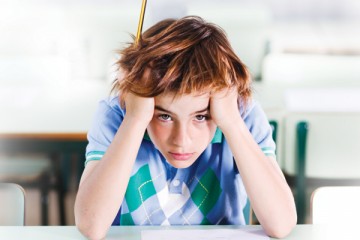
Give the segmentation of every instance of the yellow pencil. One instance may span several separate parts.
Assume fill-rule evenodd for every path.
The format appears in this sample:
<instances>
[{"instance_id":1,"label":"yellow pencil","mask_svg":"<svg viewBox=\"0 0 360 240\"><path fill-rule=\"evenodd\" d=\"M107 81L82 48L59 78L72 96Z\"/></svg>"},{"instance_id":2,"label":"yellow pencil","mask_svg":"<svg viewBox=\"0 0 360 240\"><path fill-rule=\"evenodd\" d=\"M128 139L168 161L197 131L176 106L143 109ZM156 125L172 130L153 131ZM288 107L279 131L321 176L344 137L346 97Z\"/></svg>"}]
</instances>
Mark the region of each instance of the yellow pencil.
<instances>
[{"instance_id":1,"label":"yellow pencil","mask_svg":"<svg viewBox=\"0 0 360 240\"><path fill-rule=\"evenodd\" d=\"M137 32L136 39L136 44L138 44L142 32L142 28L144 19L145 12L147 0L143 0L142 3L141 11L139 21Z\"/></svg>"}]
</instances>

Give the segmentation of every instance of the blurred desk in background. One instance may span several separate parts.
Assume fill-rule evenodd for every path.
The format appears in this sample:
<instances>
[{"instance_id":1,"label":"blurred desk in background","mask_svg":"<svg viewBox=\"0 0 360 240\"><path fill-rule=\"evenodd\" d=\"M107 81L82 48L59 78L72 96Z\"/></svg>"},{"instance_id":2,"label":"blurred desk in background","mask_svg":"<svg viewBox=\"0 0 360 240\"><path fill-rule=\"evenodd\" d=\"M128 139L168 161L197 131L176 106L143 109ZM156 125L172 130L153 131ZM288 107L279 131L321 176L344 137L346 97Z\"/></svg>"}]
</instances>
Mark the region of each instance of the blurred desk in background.
<instances>
[{"instance_id":1,"label":"blurred desk in background","mask_svg":"<svg viewBox=\"0 0 360 240\"><path fill-rule=\"evenodd\" d=\"M59 170L64 173L68 173L70 163L68 161L72 156L77 158L78 162L77 168L79 166L78 173L82 172L85 159L85 152L87 144L87 133L0 133L0 153L19 154L39 153L44 154L48 154L54 161L58 163ZM64 178L65 184L67 179Z\"/></svg>"},{"instance_id":2,"label":"blurred desk in background","mask_svg":"<svg viewBox=\"0 0 360 240\"><path fill-rule=\"evenodd\" d=\"M54 174L55 184L58 194L60 221L60 225L65 225L65 213L64 198L69 186L69 182L72 177L76 178L76 184L79 180L84 166L85 156L85 152L87 144L87 140L86 133L0 133L0 154L5 154L10 156L15 155L37 154L46 155L51 161L52 171ZM43 219L47 219L47 206L42 212L43 216ZM42 222L47 225L47 220Z\"/></svg>"},{"instance_id":3,"label":"blurred desk in background","mask_svg":"<svg viewBox=\"0 0 360 240\"><path fill-rule=\"evenodd\" d=\"M35 188L41 192L42 225L47 225L47 210L48 190L55 190L61 195L57 202L64 201L64 196L68 196L77 189L78 182L84 166L85 150L87 144L86 133L89 129L99 101L109 95L111 84L107 81L98 81L94 79L79 79L69 82L64 79L54 80L51 75L45 74L43 79L29 73L29 78L15 77L6 71L0 81L0 107L1 111L0 124L0 180L23 183L25 188ZM29 173L40 173L39 168L45 164L47 168L41 170L43 178L39 179L38 174L36 178L23 177L31 175ZM25 67L24 61L14 59L15 63ZM65 222L63 215L59 219L62 225ZM63 208L64 204L60 203L58 208ZM41 68L36 70L41 74ZM42 68L48 66L47 62ZM60 185L54 183L58 181Z\"/></svg>"}]
</instances>

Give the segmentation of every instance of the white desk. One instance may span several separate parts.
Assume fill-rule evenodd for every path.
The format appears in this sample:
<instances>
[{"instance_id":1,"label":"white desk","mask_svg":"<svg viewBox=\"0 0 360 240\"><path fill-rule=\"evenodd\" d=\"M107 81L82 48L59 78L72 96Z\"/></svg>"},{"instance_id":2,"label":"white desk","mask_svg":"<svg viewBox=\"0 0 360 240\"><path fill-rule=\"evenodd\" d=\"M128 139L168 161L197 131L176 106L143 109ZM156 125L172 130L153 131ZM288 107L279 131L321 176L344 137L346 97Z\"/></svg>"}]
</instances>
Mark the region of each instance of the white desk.
<instances>
[{"instance_id":1,"label":"white desk","mask_svg":"<svg viewBox=\"0 0 360 240\"><path fill-rule=\"evenodd\" d=\"M10 240L21 240L25 239L30 240L34 239L39 240L61 240L65 239L70 240L81 239L85 239L77 229L73 226L49 226L45 227L41 226L27 227L8 227L0 226L0 238ZM346 239L344 240L360 239L360 232L358 231L356 226L340 226L336 225L332 226L310 225L297 225L290 235L284 239L289 240L331 240ZM119 227L112 227L108 233L106 239L129 240L140 240L140 234L141 230L175 229L209 229L232 228L252 229L257 230L262 228L259 226L245 226L241 227L231 226L203 226L181 227L128 227L123 226Z\"/></svg>"}]
</instances>

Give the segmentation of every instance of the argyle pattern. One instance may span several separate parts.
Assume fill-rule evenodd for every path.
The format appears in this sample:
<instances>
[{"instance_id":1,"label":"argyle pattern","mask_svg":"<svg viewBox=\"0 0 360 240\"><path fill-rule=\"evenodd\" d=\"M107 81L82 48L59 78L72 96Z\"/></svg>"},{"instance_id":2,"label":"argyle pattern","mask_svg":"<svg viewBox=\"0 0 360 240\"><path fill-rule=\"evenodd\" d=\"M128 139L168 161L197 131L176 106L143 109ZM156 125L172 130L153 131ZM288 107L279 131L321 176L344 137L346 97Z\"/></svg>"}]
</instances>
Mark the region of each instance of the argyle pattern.
<instances>
[{"instance_id":1,"label":"argyle pattern","mask_svg":"<svg viewBox=\"0 0 360 240\"><path fill-rule=\"evenodd\" d=\"M151 176L149 165L145 164L130 178L127 190L125 196L125 200L122 206L122 212L120 216L120 225L189 225L210 224L207 219L207 215L214 207L222 191L219 181L213 170L209 168L200 176L196 176L187 182L182 184L182 194L177 194L169 193L168 184L160 191L156 192L155 184L163 178L166 178L164 171L156 176Z\"/></svg>"}]
</instances>

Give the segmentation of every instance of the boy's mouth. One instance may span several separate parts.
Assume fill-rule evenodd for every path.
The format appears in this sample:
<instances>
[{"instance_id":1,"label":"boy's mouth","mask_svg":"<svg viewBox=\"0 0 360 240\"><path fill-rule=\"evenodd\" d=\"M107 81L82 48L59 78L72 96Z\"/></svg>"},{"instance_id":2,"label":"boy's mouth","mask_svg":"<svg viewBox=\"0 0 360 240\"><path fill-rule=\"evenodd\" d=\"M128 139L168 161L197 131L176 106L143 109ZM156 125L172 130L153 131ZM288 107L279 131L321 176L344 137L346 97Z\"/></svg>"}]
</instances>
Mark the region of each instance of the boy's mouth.
<instances>
[{"instance_id":1,"label":"boy's mouth","mask_svg":"<svg viewBox=\"0 0 360 240\"><path fill-rule=\"evenodd\" d=\"M169 152L170 155L176 160L186 160L190 159L193 155L193 153L177 153Z\"/></svg>"}]
</instances>

